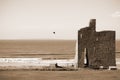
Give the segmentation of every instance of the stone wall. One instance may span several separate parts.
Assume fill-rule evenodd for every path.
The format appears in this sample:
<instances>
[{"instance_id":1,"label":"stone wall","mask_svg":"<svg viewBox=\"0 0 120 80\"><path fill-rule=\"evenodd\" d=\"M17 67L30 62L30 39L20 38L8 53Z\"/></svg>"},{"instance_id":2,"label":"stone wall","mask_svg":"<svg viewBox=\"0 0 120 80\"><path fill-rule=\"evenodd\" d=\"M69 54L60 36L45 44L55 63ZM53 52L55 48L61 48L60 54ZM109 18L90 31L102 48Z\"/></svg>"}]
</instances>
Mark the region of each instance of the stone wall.
<instances>
[{"instance_id":1,"label":"stone wall","mask_svg":"<svg viewBox=\"0 0 120 80\"><path fill-rule=\"evenodd\" d=\"M113 66L117 65L115 63L115 31L108 31L96 32L96 20L94 19L93 18L90 22L89 27L83 28L78 31L78 67L84 67L86 66L92 68L100 68L98 67L103 66L103 68L109 68L109 66ZM85 57L87 62L85 66L85 62L84 64Z\"/></svg>"}]
</instances>

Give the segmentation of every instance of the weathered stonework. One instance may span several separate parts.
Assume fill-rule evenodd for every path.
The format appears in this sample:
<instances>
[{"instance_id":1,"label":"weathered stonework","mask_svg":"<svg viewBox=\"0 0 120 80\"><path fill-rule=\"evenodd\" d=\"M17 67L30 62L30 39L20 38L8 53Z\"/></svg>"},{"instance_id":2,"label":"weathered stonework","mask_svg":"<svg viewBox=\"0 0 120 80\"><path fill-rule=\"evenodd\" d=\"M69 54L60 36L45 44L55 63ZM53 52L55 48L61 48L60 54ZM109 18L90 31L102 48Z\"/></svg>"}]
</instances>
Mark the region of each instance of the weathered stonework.
<instances>
[{"instance_id":1,"label":"weathered stonework","mask_svg":"<svg viewBox=\"0 0 120 80\"><path fill-rule=\"evenodd\" d=\"M87 27L83 28L78 31L78 68L88 66L86 67L94 68L98 68L103 67L101 68L106 68L106 69L110 67L108 66L116 66L115 55L115 31L106 31L96 32L96 19L91 19L90 22L89 27ZM86 60L86 65L84 62L85 58Z\"/></svg>"}]
</instances>

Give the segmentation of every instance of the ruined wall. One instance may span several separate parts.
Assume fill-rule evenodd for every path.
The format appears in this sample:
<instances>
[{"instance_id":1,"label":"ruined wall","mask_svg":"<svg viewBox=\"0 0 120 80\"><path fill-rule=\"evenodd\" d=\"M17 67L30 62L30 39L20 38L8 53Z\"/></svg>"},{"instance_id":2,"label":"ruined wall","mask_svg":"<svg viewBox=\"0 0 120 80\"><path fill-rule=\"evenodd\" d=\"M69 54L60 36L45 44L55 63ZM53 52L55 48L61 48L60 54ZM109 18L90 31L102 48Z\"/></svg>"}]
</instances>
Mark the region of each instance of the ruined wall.
<instances>
[{"instance_id":1,"label":"ruined wall","mask_svg":"<svg viewBox=\"0 0 120 80\"><path fill-rule=\"evenodd\" d=\"M94 68L100 68L98 67L103 66L103 68L108 68L110 66L115 66L115 31L104 31L102 32L96 32L93 37L93 42L89 44L92 44L90 45L89 46L90 49L89 50L89 67Z\"/></svg>"},{"instance_id":2,"label":"ruined wall","mask_svg":"<svg viewBox=\"0 0 120 80\"><path fill-rule=\"evenodd\" d=\"M78 67L85 67L86 65L91 68L100 68L98 67L103 66L104 68L108 68L109 66L113 66L117 65L115 63L115 31L108 31L96 32L95 27L96 29L96 20L94 19L93 18L90 22L89 27L83 28L78 31ZM87 58L87 63L85 66L84 63L85 55Z\"/></svg>"},{"instance_id":3,"label":"ruined wall","mask_svg":"<svg viewBox=\"0 0 120 80\"><path fill-rule=\"evenodd\" d=\"M85 54L84 56L85 50L86 48L87 50L87 52L89 53L87 53L89 57L90 46L89 48L90 43L92 43L94 39L93 40L95 31L95 26L96 20L94 19L92 20L91 20L89 25L91 26L84 28L82 28L82 29L78 31L78 67L84 67L84 58ZM88 49L89 49L89 50L88 51Z\"/></svg>"}]
</instances>

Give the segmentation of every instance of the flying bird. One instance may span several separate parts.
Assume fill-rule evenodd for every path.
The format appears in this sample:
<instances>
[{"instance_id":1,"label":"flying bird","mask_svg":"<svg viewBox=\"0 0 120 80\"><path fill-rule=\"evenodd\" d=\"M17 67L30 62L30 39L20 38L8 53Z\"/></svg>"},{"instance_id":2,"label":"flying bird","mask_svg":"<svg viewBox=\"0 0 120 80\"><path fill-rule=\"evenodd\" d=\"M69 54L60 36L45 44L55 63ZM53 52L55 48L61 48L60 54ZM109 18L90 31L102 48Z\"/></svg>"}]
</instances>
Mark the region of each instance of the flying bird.
<instances>
[{"instance_id":1,"label":"flying bird","mask_svg":"<svg viewBox=\"0 0 120 80\"><path fill-rule=\"evenodd\" d=\"M52 33L55 34L55 32Z\"/></svg>"}]
</instances>

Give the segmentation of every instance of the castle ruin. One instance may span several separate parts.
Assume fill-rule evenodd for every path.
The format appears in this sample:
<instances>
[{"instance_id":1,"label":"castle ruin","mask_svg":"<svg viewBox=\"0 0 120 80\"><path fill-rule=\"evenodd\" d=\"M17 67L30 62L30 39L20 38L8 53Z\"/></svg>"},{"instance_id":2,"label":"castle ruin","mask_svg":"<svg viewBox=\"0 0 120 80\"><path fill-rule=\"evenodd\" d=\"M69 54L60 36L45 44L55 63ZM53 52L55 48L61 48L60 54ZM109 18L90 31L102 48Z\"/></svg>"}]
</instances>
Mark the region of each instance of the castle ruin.
<instances>
[{"instance_id":1,"label":"castle ruin","mask_svg":"<svg viewBox=\"0 0 120 80\"><path fill-rule=\"evenodd\" d=\"M83 28L78 31L78 68L85 67L87 67L97 69L102 68L107 69L111 66L116 66L115 55L115 31L106 31L96 32L96 19L91 19L88 27Z\"/></svg>"}]
</instances>

